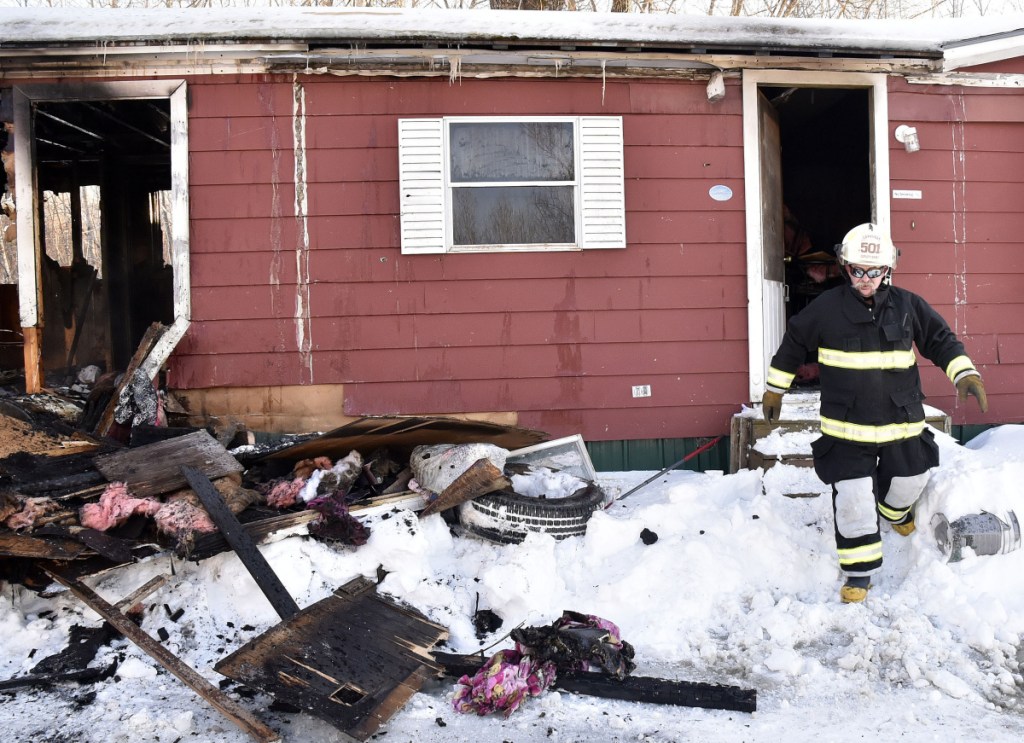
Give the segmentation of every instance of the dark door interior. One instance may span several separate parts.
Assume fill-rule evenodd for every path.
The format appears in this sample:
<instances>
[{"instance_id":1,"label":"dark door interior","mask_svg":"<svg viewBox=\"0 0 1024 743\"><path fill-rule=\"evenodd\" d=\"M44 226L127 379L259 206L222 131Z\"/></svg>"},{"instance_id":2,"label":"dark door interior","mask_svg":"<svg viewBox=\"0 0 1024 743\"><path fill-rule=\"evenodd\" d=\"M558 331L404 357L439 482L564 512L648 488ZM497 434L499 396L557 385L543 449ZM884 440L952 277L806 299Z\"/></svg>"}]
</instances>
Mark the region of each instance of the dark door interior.
<instances>
[{"instance_id":1,"label":"dark door interior","mask_svg":"<svg viewBox=\"0 0 1024 743\"><path fill-rule=\"evenodd\" d=\"M804 308L825 289L843 283L835 258L834 248L849 229L872 219L871 136L870 93L865 89L783 87L765 86L760 89L778 113L780 135L785 258L786 310L787 319ZM797 384L813 386L818 378L811 359L808 368L798 376Z\"/></svg>"},{"instance_id":2,"label":"dark door interior","mask_svg":"<svg viewBox=\"0 0 1024 743\"><path fill-rule=\"evenodd\" d=\"M85 364L96 364L104 370L124 369L149 325L157 321L167 324L173 321L173 274L169 262L169 193L171 186L170 143L170 105L168 100L110 100L43 102L33 104L33 127L38 190L42 277L43 363L47 378L65 376Z\"/></svg>"}]
</instances>

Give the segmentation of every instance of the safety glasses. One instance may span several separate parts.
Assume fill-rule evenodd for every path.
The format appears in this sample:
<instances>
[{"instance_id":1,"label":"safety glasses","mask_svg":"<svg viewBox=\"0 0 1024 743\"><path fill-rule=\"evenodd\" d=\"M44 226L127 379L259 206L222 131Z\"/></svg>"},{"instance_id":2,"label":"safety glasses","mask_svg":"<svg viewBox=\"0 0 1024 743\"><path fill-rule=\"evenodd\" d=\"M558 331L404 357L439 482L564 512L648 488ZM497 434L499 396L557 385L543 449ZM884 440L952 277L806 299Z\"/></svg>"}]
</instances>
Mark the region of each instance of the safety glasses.
<instances>
[{"instance_id":1,"label":"safety glasses","mask_svg":"<svg viewBox=\"0 0 1024 743\"><path fill-rule=\"evenodd\" d=\"M884 275L888 269L885 267L877 267L866 269L856 266L848 266L847 268L852 276L859 279L865 277L865 276L870 279L874 279Z\"/></svg>"}]
</instances>

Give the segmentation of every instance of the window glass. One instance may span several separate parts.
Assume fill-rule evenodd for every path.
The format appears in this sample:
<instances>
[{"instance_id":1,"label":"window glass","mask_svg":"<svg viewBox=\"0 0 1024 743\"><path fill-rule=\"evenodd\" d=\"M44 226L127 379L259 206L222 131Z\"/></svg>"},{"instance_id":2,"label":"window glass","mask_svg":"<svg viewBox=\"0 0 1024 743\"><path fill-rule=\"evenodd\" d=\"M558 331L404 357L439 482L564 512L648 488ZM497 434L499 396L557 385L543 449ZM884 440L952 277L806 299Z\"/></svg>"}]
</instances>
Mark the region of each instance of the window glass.
<instances>
[{"instance_id":1,"label":"window glass","mask_svg":"<svg viewBox=\"0 0 1024 743\"><path fill-rule=\"evenodd\" d=\"M569 122L503 122L469 123L451 123L450 132L451 183L496 182L574 181L574 162L573 124Z\"/></svg>"},{"instance_id":2,"label":"window glass","mask_svg":"<svg viewBox=\"0 0 1024 743\"><path fill-rule=\"evenodd\" d=\"M575 242L574 191L573 186L522 186L512 187L453 188L453 241L455 245L545 244Z\"/></svg>"}]
</instances>

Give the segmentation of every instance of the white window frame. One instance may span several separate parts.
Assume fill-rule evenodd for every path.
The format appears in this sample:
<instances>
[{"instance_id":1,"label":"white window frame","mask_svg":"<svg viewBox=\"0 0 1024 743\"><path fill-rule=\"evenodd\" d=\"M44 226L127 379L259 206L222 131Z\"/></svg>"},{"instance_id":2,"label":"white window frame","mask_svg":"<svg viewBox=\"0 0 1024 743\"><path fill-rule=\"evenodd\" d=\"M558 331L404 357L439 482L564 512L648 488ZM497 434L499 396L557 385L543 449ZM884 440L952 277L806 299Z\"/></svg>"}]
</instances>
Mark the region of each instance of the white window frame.
<instances>
[{"instance_id":1,"label":"white window frame","mask_svg":"<svg viewBox=\"0 0 1024 743\"><path fill-rule=\"evenodd\" d=\"M403 254L563 251L626 247L622 116L493 116L471 117L460 116L429 119L399 119L399 148L401 243ZM450 181L450 125L454 123L502 123L567 122L573 124L575 177L573 182L576 242L572 243L546 244L514 244L454 246L452 231L452 185ZM555 182L517 182L516 185L559 185Z\"/></svg>"}]
</instances>

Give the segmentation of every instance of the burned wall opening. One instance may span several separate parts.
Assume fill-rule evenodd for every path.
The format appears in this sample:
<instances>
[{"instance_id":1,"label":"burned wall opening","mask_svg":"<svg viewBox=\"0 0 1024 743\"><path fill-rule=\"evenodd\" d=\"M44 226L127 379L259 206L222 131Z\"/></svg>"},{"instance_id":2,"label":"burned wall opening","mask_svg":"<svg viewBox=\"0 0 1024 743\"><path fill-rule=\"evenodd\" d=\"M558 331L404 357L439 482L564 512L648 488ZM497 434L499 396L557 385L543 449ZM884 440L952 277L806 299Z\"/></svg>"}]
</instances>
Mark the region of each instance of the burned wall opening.
<instances>
[{"instance_id":1,"label":"burned wall opening","mask_svg":"<svg viewBox=\"0 0 1024 743\"><path fill-rule=\"evenodd\" d=\"M173 274L170 257L169 197L171 186L170 102L158 100L107 100L36 102L32 108L37 197L41 222L40 234L42 345L43 366L51 383L62 384L74 369L92 363L104 370L124 369L151 322L173 322Z\"/></svg>"}]
</instances>

